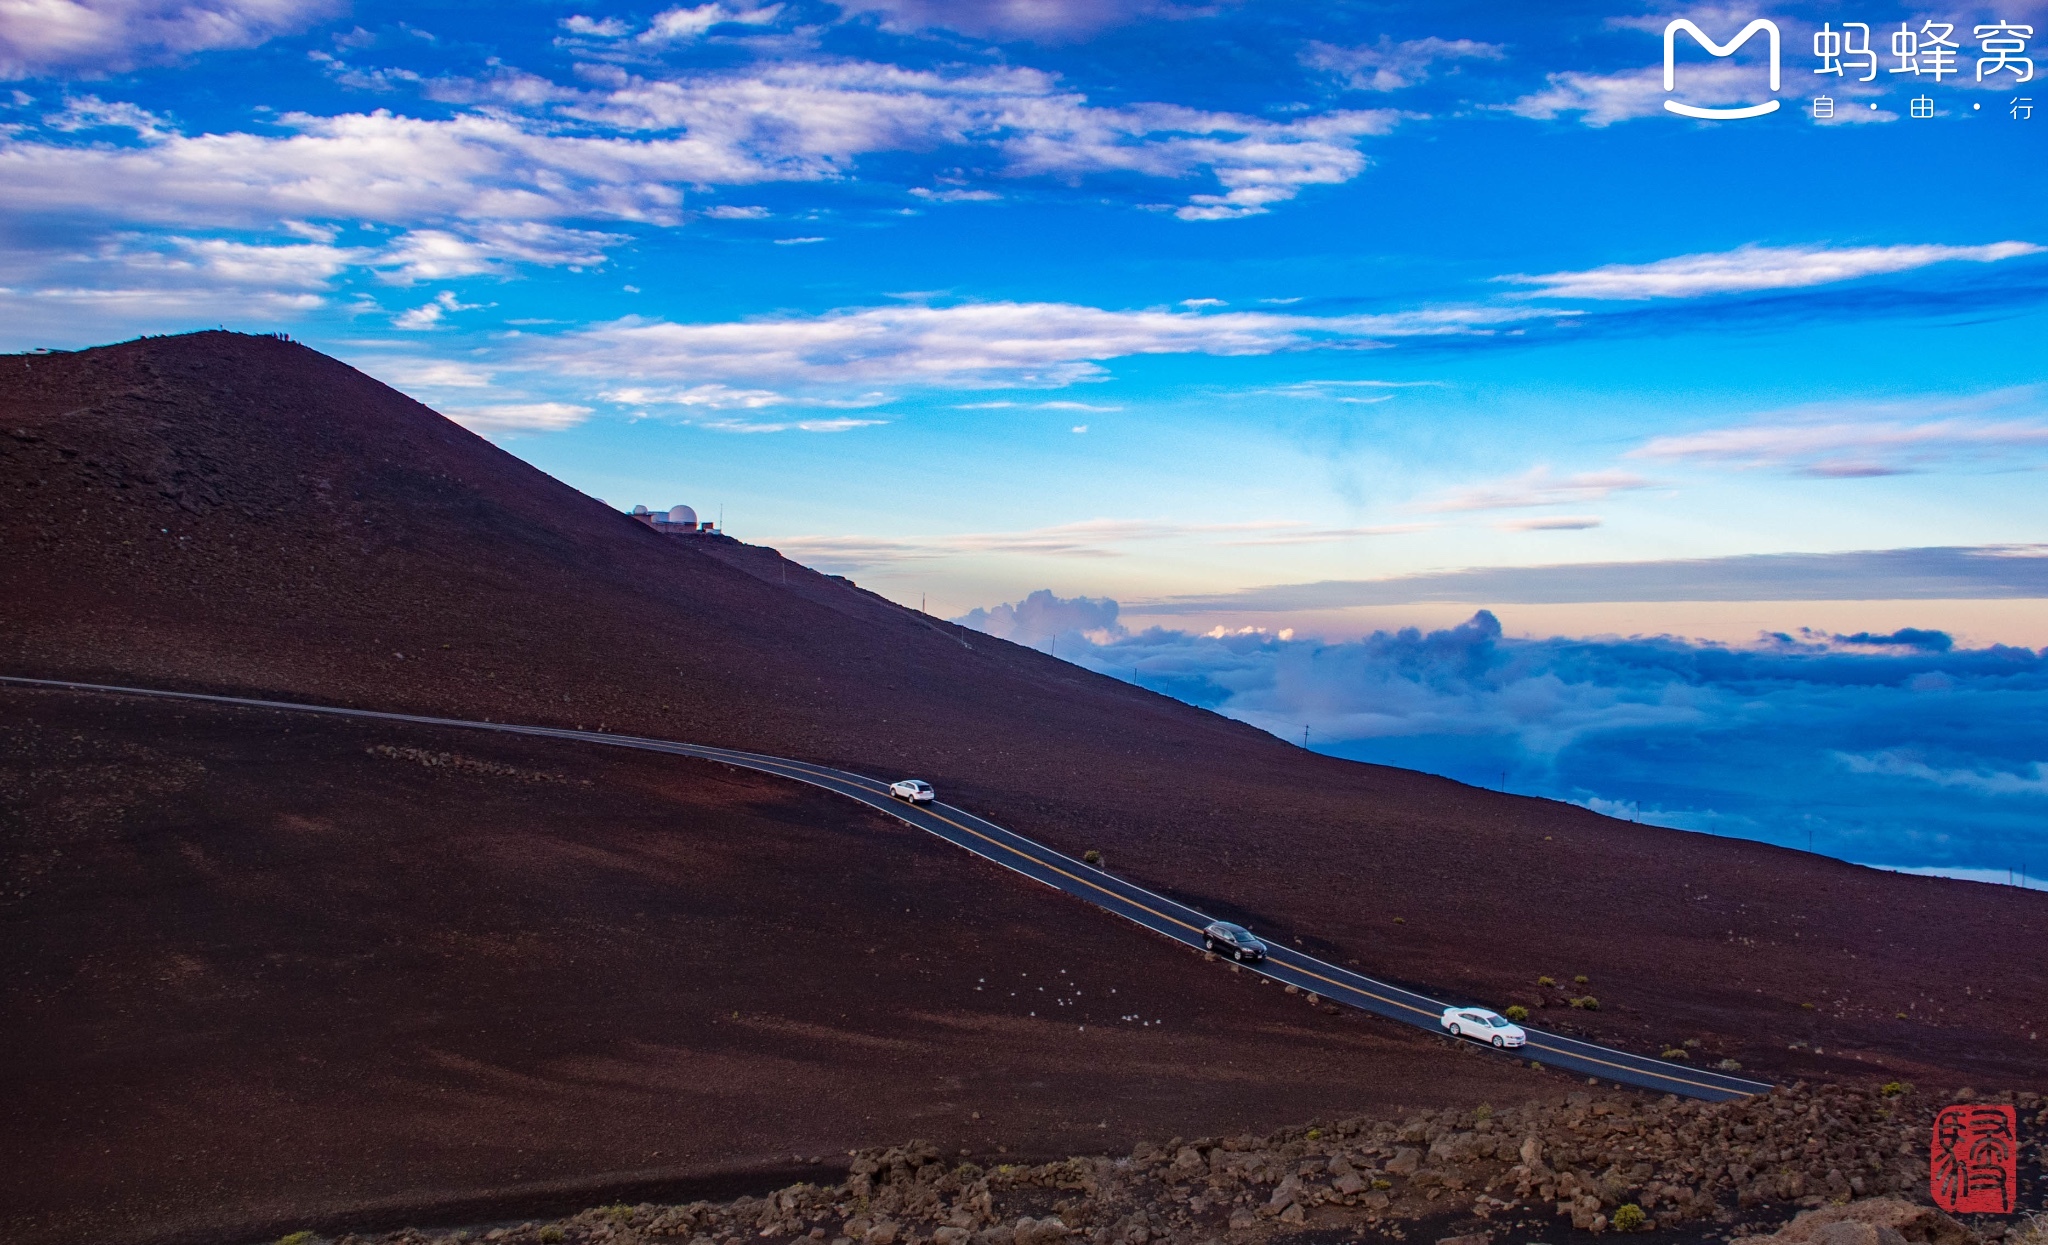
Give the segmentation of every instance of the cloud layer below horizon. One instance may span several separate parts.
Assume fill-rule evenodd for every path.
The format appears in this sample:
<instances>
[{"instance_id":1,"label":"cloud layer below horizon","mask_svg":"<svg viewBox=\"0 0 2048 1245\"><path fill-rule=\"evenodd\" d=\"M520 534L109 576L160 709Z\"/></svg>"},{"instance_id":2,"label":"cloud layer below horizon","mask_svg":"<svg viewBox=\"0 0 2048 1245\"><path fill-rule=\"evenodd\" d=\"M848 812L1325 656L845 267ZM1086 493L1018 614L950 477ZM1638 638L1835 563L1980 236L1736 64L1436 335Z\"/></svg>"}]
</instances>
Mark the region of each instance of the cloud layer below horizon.
<instances>
[{"instance_id":1,"label":"cloud layer below horizon","mask_svg":"<svg viewBox=\"0 0 2048 1245\"><path fill-rule=\"evenodd\" d=\"M1743 647L1667 637L1512 639L1485 609L1460 626L1424 633L1411 628L1339 643L1251 629L1194 634L1170 629L1126 630L1117 601L1038 592L1016 603L972 611L961 623L1255 725L1333 755L1433 772L1478 785L1555 798L1661 825L1778 843L1885 866L2000 870L2028 865L2048 874L2048 654L2015 647L1960 648L1942 631L1907 629L1881 635L1780 634Z\"/></svg>"}]
</instances>

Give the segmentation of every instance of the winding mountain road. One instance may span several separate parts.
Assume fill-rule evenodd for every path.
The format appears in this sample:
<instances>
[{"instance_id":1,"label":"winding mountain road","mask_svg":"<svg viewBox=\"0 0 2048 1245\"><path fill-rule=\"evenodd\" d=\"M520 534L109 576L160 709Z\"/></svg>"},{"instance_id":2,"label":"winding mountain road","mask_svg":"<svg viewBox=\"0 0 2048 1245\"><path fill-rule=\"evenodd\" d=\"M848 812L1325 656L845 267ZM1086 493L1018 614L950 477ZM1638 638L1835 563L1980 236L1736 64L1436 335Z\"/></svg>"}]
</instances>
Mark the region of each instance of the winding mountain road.
<instances>
[{"instance_id":1,"label":"winding mountain road","mask_svg":"<svg viewBox=\"0 0 2048 1245\"><path fill-rule=\"evenodd\" d=\"M1213 918L952 806L936 803L916 807L890 797L885 781L809 763L702 745L573 729L476 721L216 695L6 676L0 676L1 685L206 702L246 708L306 713L540 737L664 753L720 763L799 781L863 803L1015 872L1093 904L1191 947L1203 947L1202 930ZM1499 1056L1522 1059L1607 1081L1713 1102L1770 1092L1770 1084L1634 1054L1529 1028L1527 1046ZM1443 1035L1438 1018L1451 1003L1388 984L1273 943L1266 962L1242 967L1326 999Z\"/></svg>"}]
</instances>

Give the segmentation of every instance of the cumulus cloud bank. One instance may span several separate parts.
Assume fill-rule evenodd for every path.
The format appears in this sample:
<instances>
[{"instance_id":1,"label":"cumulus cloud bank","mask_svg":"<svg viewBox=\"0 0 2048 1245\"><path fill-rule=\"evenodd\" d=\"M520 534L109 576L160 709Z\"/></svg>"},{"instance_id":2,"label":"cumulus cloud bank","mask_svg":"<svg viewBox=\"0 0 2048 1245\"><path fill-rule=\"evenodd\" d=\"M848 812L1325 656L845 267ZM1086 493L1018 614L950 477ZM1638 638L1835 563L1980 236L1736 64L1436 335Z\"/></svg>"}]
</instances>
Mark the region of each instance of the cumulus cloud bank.
<instances>
[{"instance_id":1,"label":"cumulus cloud bank","mask_svg":"<svg viewBox=\"0 0 2048 1245\"><path fill-rule=\"evenodd\" d=\"M1454 628L1425 633L1411 628L1340 644L1253 629L1207 632L1124 628L1114 599L1061 598L1043 589L1015 603L973 611L958 622L1265 728L1334 755L1425 770L1481 785L1562 799L1660 824L1782 843L1873 864L1997 869L2048 860L2043 757L2048 757L2048 653L2009 647L1959 648L1943 633L1912 628L1885 635L1776 634L1744 647L1666 637L1513 639L1487 609Z\"/></svg>"}]
</instances>

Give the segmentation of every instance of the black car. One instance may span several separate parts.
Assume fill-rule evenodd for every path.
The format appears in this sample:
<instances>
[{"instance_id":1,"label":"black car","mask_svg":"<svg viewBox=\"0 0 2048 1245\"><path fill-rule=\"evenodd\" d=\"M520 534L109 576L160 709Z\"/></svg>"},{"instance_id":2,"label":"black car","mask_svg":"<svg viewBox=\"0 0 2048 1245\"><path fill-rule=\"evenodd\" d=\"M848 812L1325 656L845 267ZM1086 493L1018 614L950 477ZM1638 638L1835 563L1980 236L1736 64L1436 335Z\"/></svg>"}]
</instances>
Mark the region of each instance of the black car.
<instances>
[{"instance_id":1,"label":"black car","mask_svg":"<svg viewBox=\"0 0 2048 1245\"><path fill-rule=\"evenodd\" d=\"M1217 921L1204 928L1203 936L1206 949L1212 953L1229 956L1241 962L1260 962L1267 956L1267 945L1243 927L1229 922Z\"/></svg>"}]
</instances>

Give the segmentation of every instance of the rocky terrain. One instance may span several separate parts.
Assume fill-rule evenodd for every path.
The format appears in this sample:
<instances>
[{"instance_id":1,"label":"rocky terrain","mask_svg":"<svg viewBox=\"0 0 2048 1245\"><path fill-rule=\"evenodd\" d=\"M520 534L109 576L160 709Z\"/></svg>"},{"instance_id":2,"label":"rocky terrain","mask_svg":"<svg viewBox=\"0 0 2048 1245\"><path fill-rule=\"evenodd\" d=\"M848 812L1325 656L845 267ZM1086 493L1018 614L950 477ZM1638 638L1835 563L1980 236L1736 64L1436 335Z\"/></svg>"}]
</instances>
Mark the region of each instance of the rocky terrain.
<instances>
[{"instance_id":1,"label":"rocky terrain","mask_svg":"<svg viewBox=\"0 0 2048 1245\"><path fill-rule=\"evenodd\" d=\"M560 1220L435 1233L412 1230L341 1238L343 1245L454 1245L465 1240L531 1245L688 1239L695 1245L825 1242L835 1245L1141 1245L1154 1242L1416 1239L1471 1245L1550 1232L1760 1235L1798 1211L1814 1210L1778 1235L1783 1245L1972 1245L2002 1239L2016 1222L1986 1216L1967 1226L1925 1205L1927 1137L1935 1105L1902 1085L1866 1088L1801 1085L1755 1099L1714 1105L1579 1091L1517 1107L1448 1109L1392 1121L1358 1118L1260 1136L1208 1137L1139 1145L1128 1156L1079 1158L1039 1165L982 1164L922 1143L857 1152L843 1184L794 1184L769 1195L718 1203L613 1205ZM2007 1093L1983 1099L2014 1103L2032 1136L2048 1126L2048 1106L2039 1095ZM2036 1206L2041 1149L2026 1157Z\"/></svg>"}]
</instances>

